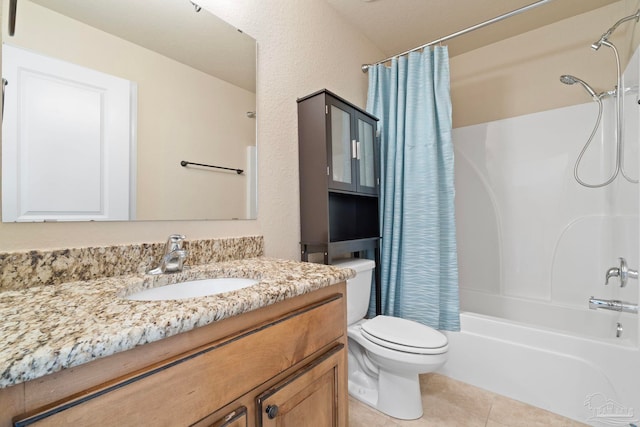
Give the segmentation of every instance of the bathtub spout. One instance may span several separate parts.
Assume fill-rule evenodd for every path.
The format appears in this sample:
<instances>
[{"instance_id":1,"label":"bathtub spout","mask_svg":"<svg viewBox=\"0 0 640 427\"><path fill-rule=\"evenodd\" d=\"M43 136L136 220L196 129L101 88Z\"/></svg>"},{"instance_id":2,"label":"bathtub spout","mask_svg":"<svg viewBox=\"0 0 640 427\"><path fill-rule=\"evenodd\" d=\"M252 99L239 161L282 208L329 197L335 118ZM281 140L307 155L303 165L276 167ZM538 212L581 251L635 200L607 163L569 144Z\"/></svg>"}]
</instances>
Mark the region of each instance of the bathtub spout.
<instances>
[{"instance_id":1,"label":"bathtub spout","mask_svg":"<svg viewBox=\"0 0 640 427\"><path fill-rule=\"evenodd\" d=\"M589 299L589 309L602 309L622 312L633 313L638 314L638 305L618 300L611 300L599 299L592 296Z\"/></svg>"}]
</instances>

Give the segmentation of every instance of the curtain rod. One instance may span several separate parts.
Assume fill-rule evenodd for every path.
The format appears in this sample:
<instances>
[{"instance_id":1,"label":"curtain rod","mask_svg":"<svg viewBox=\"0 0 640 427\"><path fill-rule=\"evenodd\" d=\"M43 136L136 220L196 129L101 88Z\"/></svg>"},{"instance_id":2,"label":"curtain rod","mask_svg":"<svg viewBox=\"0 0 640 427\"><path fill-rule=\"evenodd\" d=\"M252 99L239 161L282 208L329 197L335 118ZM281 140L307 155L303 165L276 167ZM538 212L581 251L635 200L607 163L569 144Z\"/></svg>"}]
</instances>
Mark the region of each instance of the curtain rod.
<instances>
[{"instance_id":1,"label":"curtain rod","mask_svg":"<svg viewBox=\"0 0 640 427\"><path fill-rule=\"evenodd\" d=\"M443 42L468 33L492 24L503 20L527 11L552 1L554 0L540 0L536 2L488 20L435 40L423 45L414 48L390 57L372 64L362 64L362 71L366 74L368 71L369 67L384 63L400 56Z\"/></svg>"}]
</instances>

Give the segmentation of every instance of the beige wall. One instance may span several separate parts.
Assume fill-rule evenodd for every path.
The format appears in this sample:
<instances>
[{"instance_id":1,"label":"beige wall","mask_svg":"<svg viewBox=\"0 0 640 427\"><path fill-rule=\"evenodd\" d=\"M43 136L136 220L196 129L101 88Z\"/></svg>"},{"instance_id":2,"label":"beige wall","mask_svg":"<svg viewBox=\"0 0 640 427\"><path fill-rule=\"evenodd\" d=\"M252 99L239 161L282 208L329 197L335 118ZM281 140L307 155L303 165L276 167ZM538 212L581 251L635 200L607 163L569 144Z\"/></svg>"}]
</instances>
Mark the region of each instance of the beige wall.
<instances>
[{"instance_id":1,"label":"beige wall","mask_svg":"<svg viewBox=\"0 0 640 427\"><path fill-rule=\"evenodd\" d=\"M112 223L0 224L0 251L39 248L51 248L153 241L163 241L168 233L178 232L186 234L188 238L209 238L260 234L265 235L266 255L285 258L299 258L299 221L297 157L297 121L296 98L325 87L361 106L365 104L367 80L359 66L385 56L371 43L353 29L323 0L201 0L202 5L258 40L258 71L257 104L259 196L258 221L165 221Z\"/></svg>"},{"instance_id":2,"label":"beige wall","mask_svg":"<svg viewBox=\"0 0 640 427\"><path fill-rule=\"evenodd\" d=\"M616 83L616 71L614 55L611 49L604 46L594 52L590 47L605 31L621 18L635 13L640 3L638 0L622 0L607 6L543 27L452 58L450 62L451 72L451 89L454 128L566 106L589 102L589 96L577 85L567 86L559 82L560 75L570 74L587 81L597 92L612 89ZM622 61L622 70L638 44L640 31L633 21L629 21L618 28L610 40L619 48Z\"/></svg>"}]
</instances>

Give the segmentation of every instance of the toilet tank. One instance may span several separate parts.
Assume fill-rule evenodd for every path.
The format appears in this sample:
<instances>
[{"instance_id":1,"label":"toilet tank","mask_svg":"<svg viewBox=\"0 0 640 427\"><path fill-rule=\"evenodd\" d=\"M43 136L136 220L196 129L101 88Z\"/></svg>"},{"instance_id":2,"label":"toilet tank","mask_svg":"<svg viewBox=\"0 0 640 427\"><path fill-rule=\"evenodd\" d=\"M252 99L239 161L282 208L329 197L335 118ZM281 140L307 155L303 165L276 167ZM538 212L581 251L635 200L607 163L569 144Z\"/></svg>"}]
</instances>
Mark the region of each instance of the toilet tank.
<instances>
[{"instance_id":1,"label":"toilet tank","mask_svg":"<svg viewBox=\"0 0 640 427\"><path fill-rule=\"evenodd\" d=\"M372 278L372 274L375 267L375 261L364 259L349 258L351 259L338 260L334 261L333 265L341 268L350 268L356 271L356 276L347 281L347 324L350 325L360 320L366 316L368 310L371 290Z\"/></svg>"}]
</instances>

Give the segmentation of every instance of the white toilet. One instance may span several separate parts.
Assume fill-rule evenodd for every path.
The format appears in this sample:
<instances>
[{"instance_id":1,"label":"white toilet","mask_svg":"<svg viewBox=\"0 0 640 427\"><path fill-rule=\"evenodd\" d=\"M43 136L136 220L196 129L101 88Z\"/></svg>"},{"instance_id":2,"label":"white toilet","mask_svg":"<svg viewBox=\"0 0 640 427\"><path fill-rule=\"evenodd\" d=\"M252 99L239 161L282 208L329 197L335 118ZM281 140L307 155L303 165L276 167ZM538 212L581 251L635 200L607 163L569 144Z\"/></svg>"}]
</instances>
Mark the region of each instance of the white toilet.
<instances>
[{"instance_id":1,"label":"white toilet","mask_svg":"<svg viewBox=\"0 0 640 427\"><path fill-rule=\"evenodd\" d=\"M418 374L435 371L447 361L448 340L445 335L434 329L416 322L404 319L386 316L377 316L371 319L363 319L368 310L371 286L372 272L376 263L366 259L349 259L336 261L335 266L354 269L357 273L356 277L347 281L348 363L348 388L351 396L384 413L399 419L416 419L421 417L423 413Z\"/></svg>"}]
</instances>

